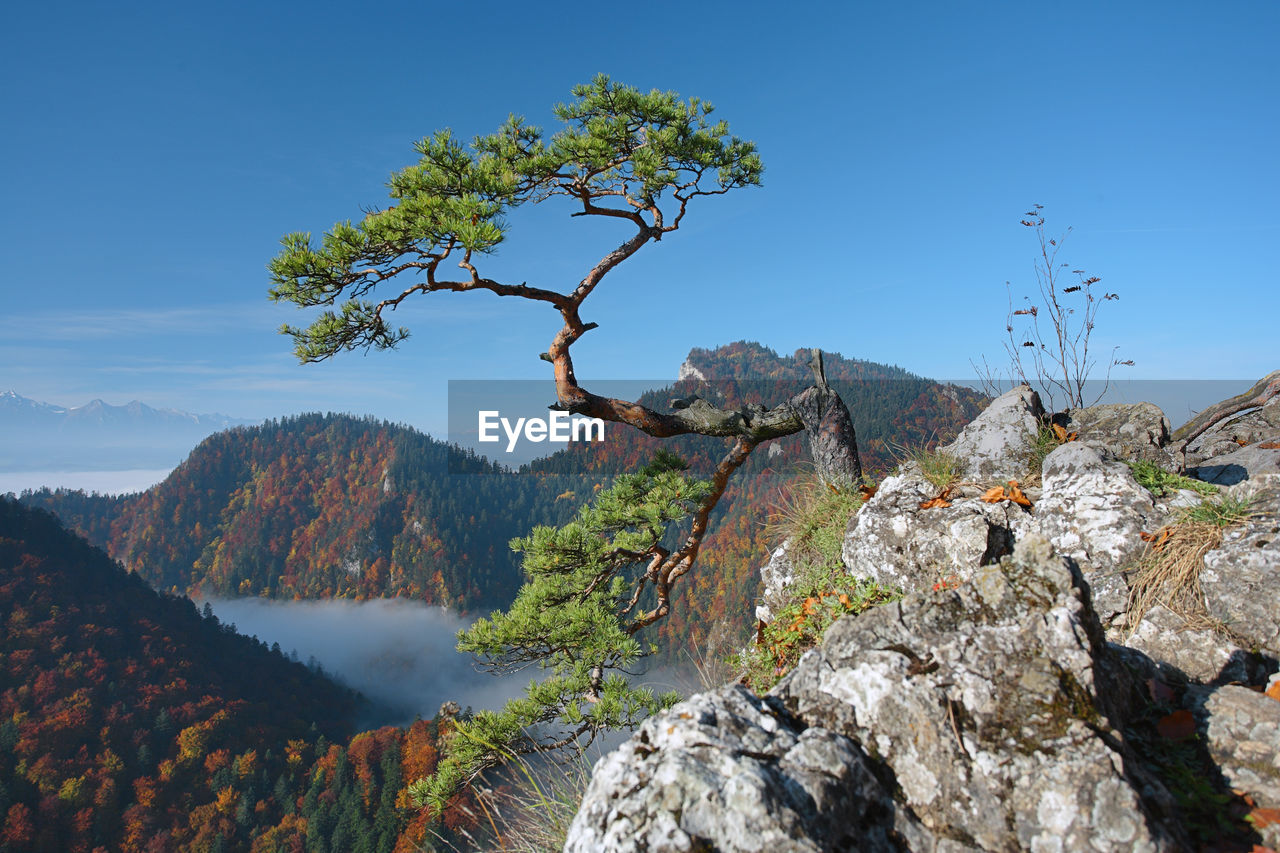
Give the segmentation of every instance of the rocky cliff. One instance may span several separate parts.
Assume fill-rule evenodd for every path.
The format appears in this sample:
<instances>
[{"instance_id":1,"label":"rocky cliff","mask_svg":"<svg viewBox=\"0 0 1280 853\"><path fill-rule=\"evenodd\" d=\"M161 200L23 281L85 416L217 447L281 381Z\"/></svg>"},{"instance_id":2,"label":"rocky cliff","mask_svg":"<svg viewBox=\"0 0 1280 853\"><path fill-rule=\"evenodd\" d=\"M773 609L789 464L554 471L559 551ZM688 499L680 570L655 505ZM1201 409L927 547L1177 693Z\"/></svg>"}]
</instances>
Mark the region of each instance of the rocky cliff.
<instances>
[{"instance_id":1,"label":"rocky cliff","mask_svg":"<svg viewBox=\"0 0 1280 853\"><path fill-rule=\"evenodd\" d=\"M1025 386L1000 397L943 450L954 473L943 481L917 461L888 477L848 521L842 558L849 573L898 588L905 597L835 623L792 672L762 698L735 684L693 697L645 723L628 742L598 763L564 849L572 851L1097 850L1251 850L1280 844L1280 616L1275 589L1280 577L1280 398L1219 424L1188 444L1174 445L1165 415L1149 404L1100 406L1048 416ZM783 546L765 569L760 618L770 620L795 573Z\"/></svg>"}]
</instances>

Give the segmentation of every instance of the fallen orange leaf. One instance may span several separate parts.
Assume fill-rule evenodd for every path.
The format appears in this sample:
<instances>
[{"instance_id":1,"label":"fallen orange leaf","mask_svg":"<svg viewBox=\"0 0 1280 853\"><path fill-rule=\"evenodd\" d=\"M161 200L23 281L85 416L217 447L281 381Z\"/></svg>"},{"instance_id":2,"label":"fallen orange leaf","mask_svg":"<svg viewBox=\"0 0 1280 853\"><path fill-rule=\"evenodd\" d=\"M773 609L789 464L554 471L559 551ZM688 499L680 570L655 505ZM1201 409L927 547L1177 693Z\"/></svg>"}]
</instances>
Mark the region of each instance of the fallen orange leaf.
<instances>
[{"instance_id":1,"label":"fallen orange leaf","mask_svg":"<svg viewBox=\"0 0 1280 853\"><path fill-rule=\"evenodd\" d=\"M1159 550L1169 538L1170 534L1170 530L1167 526L1161 528L1154 533L1141 532L1140 537L1143 541L1151 543L1152 550Z\"/></svg>"},{"instance_id":2,"label":"fallen orange leaf","mask_svg":"<svg viewBox=\"0 0 1280 853\"><path fill-rule=\"evenodd\" d=\"M1172 740L1184 740L1195 734L1195 718L1189 710L1181 709L1171 713L1160 720L1157 724L1157 731L1162 737Z\"/></svg>"},{"instance_id":3,"label":"fallen orange leaf","mask_svg":"<svg viewBox=\"0 0 1280 853\"><path fill-rule=\"evenodd\" d=\"M1057 424L1052 424L1052 429L1057 440L1061 443L1067 443L1078 439L1078 432L1073 432L1069 433L1061 426Z\"/></svg>"},{"instance_id":4,"label":"fallen orange leaf","mask_svg":"<svg viewBox=\"0 0 1280 853\"><path fill-rule=\"evenodd\" d=\"M1255 827L1260 828L1273 825L1280 825L1280 809L1270 808L1255 808L1249 814L1250 821Z\"/></svg>"},{"instance_id":5,"label":"fallen orange leaf","mask_svg":"<svg viewBox=\"0 0 1280 853\"><path fill-rule=\"evenodd\" d=\"M988 490L981 498L984 502L993 503L999 502L1005 499L1004 487L996 486Z\"/></svg>"},{"instance_id":6,"label":"fallen orange leaf","mask_svg":"<svg viewBox=\"0 0 1280 853\"><path fill-rule=\"evenodd\" d=\"M933 498L920 503L919 508L924 509L948 507L952 505L948 499L952 487L946 487L940 494Z\"/></svg>"},{"instance_id":7,"label":"fallen orange leaf","mask_svg":"<svg viewBox=\"0 0 1280 853\"><path fill-rule=\"evenodd\" d=\"M1267 441L1269 442L1264 442L1258 445L1260 449L1280 449L1280 441Z\"/></svg>"},{"instance_id":8,"label":"fallen orange leaf","mask_svg":"<svg viewBox=\"0 0 1280 853\"><path fill-rule=\"evenodd\" d=\"M1007 488L1000 486L990 488L981 498L984 502L993 503L1009 500L1022 506L1031 507L1032 503L1020 489L1016 480L1009 480Z\"/></svg>"},{"instance_id":9,"label":"fallen orange leaf","mask_svg":"<svg viewBox=\"0 0 1280 853\"><path fill-rule=\"evenodd\" d=\"M1277 700L1280 701L1280 679L1271 684L1271 686L1265 691L1265 695Z\"/></svg>"}]
</instances>

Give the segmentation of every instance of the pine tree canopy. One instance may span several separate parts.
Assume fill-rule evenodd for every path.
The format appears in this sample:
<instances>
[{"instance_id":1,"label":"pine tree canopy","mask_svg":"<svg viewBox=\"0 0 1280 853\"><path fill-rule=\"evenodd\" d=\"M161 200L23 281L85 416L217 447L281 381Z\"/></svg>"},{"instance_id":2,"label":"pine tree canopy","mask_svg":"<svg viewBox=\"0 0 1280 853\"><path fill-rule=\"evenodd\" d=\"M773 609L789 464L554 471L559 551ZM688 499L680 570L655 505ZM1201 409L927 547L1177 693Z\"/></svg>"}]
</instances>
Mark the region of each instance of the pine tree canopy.
<instances>
[{"instance_id":1,"label":"pine tree canopy","mask_svg":"<svg viewBox=\"0 0 1280 853\"><path fill-rule=\"evenodd\" d=\"M677 229L691 199L759 183L763 169L753 143L730 136L727 122L710 120L712 105L696 98L685 101L673 92L640 92L601 75L572 91L576 99L553 110L563 127L550 137L513 114L496 132L464 144L445 129L416 143L420 161L390 176L391 207L367 213L359 222L338 222L317 244L307 232L286 235L281 252L270 263L272 300L327 308L308 326L281 329L294 338L296 356L305 363L324 360L343 350L393 347L408 335L408 329L390 327L384 315L416 292L482 290L548 302L559 308L579 304L607 269L586 277L570 294L484 278L476 264L501 244L508 230L503 214L519 206L565 195L578 208L574 215L602 215L630 221L640 229L627 256L644 243ZM379 284L402 275L416 283L374 297ZM445 263L465 271L453 280L443 279Z\"/></svg>"}]
</instances>

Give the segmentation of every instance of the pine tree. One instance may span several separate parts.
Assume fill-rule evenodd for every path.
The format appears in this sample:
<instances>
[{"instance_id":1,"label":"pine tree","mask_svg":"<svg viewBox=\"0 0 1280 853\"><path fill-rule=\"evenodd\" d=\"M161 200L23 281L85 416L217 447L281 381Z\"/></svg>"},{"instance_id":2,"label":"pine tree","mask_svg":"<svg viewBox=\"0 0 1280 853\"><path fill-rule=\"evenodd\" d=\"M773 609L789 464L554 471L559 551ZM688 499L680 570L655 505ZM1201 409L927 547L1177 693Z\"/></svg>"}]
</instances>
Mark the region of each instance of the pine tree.
<instances>
[{"instance_id":1,"label":"pine tree","mask_svg":"<svg viewBox=\"0 0 1280 853\"><path fill-rule=\"evenodd\" d=\"M696 511L714 486L686 475L683 461L662 451L639 473L622 475L563 527L537 527L528 538L514 540L510 547L524 555L523 566L528 580L509 609L480 619L459 635L458 649L476 654L492 671L515 671L535 664L550 674L497 712L483 711L458 721L448 749L434 776L414 783L409 790L416 800L440 810L451 795L480 772L516 755L573 745L583 748L602 730L633 727L646 716L679 700L675 693L656 697L650 689L632 686L625 674L639 659L655 650L642 644L637 635L657 618L656 607L643 607L647 588L671 583L659 570L671 552L662 542Z\"/></svg>"}]
</instances>

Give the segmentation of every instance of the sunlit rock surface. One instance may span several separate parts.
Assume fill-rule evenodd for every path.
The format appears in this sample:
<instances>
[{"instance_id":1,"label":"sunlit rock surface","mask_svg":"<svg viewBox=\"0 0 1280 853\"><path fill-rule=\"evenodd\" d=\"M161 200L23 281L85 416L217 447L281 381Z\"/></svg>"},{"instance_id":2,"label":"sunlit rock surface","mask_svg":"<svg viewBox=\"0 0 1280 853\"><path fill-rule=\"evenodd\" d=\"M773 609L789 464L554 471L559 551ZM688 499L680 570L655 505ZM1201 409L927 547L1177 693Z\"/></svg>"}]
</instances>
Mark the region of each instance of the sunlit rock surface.
<instances>
[{"instance_id":1,"label":"sunlit rock surface","mask_svg":"<svg viewBox=\"0 0 1280 853\"><path fill-rule=\"evenodd\" d=\"M1067 438L1035 469L1035 432L1049 423L1031 389L1021 387L998 399L948 447L962 466L943 503L928 503L942 491L909 462L847 521L842 560L850 574L902 589L905 598L835 622L815 649L764 699L735 686L694 697L650 721L618 751L601 760L570 833L567 850L673 851L1000 850L1189 850L1194 846L1168 770L1153 763L1150 740L1169 719L1189 728L1168 738L1189 737L1221 786L1245 793L1257 808L1280 808L1280 702L1261 691L1280 665L1280 475L1250 461L1241 480L1213 500L1247 501L1247 516L1224 529L1222 542L1205 555L1199 577L1202 615L1193 620L1158 601L1140 619L1129 613L1131 584L1161 526L1176 524L1205 498L1187 488L1155 496L1138 482L1128 462L1149 461L1173 473L1178 468L1167 419L1149 404L1074 409L1058 419ZM1211 430L1187 454L1202 467L1280 437L1280 408L1274 403ZM769 621L783 604L798 567L785 544L764 569L760 618ZM1012 479L1023 481L1030 507L1005 499L983 500L986 490ZM1265 827L1239 843L1277 845L1280 830Z\"/></svg>"}]
</instances>

